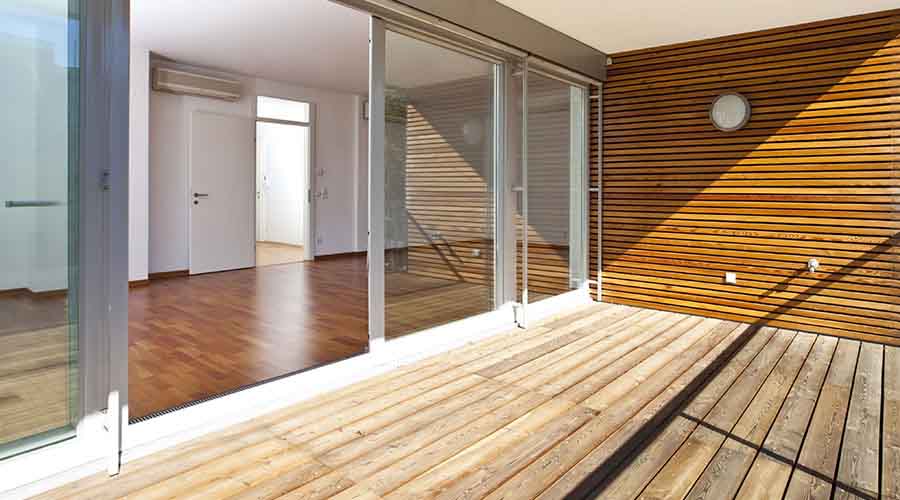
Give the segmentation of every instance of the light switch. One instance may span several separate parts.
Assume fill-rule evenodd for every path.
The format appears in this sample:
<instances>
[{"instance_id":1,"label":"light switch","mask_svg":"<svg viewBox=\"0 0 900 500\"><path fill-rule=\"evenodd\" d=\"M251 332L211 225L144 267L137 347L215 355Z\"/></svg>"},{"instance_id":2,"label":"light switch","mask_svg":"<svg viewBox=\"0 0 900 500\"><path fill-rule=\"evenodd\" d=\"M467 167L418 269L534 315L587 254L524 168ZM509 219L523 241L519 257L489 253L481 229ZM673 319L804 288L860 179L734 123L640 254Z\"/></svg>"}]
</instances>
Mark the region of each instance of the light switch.
<instances>
[{"instance_id":1,"label":"light switch","mask_svg":"<svg viewBox=\"0 0 900 500\"><path fill-rule=\"evenodd\" d=\"M725 283L728 284L736 284L737 281L737 277L735 272L726 272L725 275Z\"/></svg>"}]
</instances>

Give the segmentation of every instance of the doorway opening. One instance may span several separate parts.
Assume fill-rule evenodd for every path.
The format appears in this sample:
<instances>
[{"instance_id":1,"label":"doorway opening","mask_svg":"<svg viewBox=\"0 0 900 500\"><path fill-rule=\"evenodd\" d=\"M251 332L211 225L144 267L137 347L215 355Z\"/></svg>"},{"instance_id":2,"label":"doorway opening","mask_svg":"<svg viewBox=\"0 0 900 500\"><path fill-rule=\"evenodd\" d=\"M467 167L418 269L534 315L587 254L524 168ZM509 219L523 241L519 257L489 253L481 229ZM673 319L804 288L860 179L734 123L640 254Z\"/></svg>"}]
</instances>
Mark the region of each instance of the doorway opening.
<instances>
[{"instance_id":1,"label":"doorway opening","mask_svg":"<svg viewBox=\"0 0 900 500\"><path fill-rule=\"evenodd\" d=\"M264 96L258 96L257 100L256 149L256 267L301 262L314 259L314 219L311 215L312 209L313 190L311 173L313 166L312 116L310 103ZM327 191L316 196L326 196Z\"/></svg>"},{"instance_id":2,"label":"doorway opening","mask_svg":"<svg viewBox=\"0 0 900 500\"><path fill-rule=\"evenodd\" d=\"M365 353L368 347L367 228L367 124L362 108L368 97L368 15L326 0L268 3L264 9L254 2L233 2L225 6L214 0L183 2L132 0L129 201L129 290L128 409L132 422L142 421L207 400Z\"/></svg>"}]
</instances>

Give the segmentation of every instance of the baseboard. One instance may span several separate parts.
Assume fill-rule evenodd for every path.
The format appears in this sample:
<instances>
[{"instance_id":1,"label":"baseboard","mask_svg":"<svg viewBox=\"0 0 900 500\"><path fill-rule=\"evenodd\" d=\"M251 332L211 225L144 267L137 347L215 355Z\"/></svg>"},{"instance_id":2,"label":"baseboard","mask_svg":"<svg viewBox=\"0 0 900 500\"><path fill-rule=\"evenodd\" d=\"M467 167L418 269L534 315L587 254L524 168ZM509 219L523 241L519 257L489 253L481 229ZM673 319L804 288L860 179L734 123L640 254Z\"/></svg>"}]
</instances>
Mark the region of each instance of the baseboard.
<instances>
[{"instance_id":1,"label":"baseboard","mask_svg":"<svg viewBox=\"0 0 900 500\"><path fill-rule=\"evenodd\" d=\"M28 288L18 288L14 289L0 290L0 298L7 297L27 296L36 299L40 299L62 297L68 295L68 289L60 289L40 291L34 291Z\"/></svg>"},{"instance_id":2,"label":"baseboard","mask_svg":"<svg viewBox=\"0 0 900 500\"><path fill-rule=\"evenodd\" d=\"M352 257L358 257L367 255L367 251L359 251L355 252L349 252L332 254L322 255L316 255L314 260L325 260L338 259Z\"/></svg>"},{"instance_id":3,"label":"baseboard","mask_svg":"<svg viewBox=\"0 0 900 500\"><path fill-rule=\"evenodd\" d=\"M256 241L257 244L261 243L269 245L286 247L288 248L303 249L305 245L298 245L280 242L269 241L261 240Z\"/></svg>"},{"instance_id":4,"label":"baseboard","mask_svg":"<svg viewBox=\"0 0 900 500\"><path fill-rule=\"evenodd\" d=\"M129 281L129 288L137 288L149 286L150 282L150 278L146 279L145 279Z\"/></svg>"},{"instance_id":5,"label":"baseboard","mask_svg":"<svg viewBox=\"0 0 900 500\"><path fill-rule=\"evenodd\" d=\"M189 270L186 269L182 270L178 270L162 272L149 273L148 278L150 281L158 279L163 279L179 277L186 277L190 275Z\"/></svg>"}]
</instances>

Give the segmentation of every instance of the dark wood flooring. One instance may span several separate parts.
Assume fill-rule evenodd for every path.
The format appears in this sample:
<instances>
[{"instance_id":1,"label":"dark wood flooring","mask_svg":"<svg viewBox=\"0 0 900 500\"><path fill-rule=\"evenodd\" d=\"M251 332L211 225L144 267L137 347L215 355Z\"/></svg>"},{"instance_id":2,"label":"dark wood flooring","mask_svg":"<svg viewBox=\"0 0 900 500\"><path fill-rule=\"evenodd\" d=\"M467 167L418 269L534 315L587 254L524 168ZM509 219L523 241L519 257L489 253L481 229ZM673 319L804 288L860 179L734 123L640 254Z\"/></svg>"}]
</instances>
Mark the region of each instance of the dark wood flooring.
<instances>
[{"instance_id":1,"label":"dark wood flooring","mask_svg":"<svg viewBox=\"0 0 900 500\"><path fill-rule=\"evenodd\" d=\"M365 352L368 342L368 303L366 257L357 255L194 276L182 276L151 280L149 285L129 290L129 395L130 417L137 419L197 400L204 399L295 372L327 364ZM389 339L486 312L493 307L489 288L481 284L458 282L407 273L389 273L386 277L386 330ZM34 338L34 332L57 328L65 322L65 297L60 295L43 296L27 293L8 293L0 297L0 335L5 335L9 346L12 338ZM34 357L18 348L6 353L7 357ZM31 386L23 381L15 381L17 391ZM53 362L53 366L65 366L64 360Z\"/></svg>"},{"instance_id":2,"label":"dark wood flooring","mask_svg":"<svg viewBox=\"0 0 900 500\"><path fill-rule=\"evenodd\" d=\"M65 294L57 293L34 293L24 289L0 291L0 335L41 330L52 328L61 327L67 324L67 300Z\"/></svg>"},{"instance_id":3,"label":"dark wood flooring","mask_svg":"<svg viewBox=\"0 0 900 500\"><path fill-rule=\"evenodd\" d=\"M493 295L491 287L481 283L464 282L426 276L404 272L386 273L385 280L385 338L392 339L433 327L439 326L493 310Z\"/></svg>"},{"instance_id":4,"label":"dark wood flooring","mask_svg":"<svg viewBox=\"0 0 900 500\"><path fill-rule=\"evenodd\" d=\"M137 418L281 376L331 363L366 351L368 343L368 304L366 256L350 256L194 276L151 281L150 286L131 290L129 304L129 404L132 418ZM480 314L492 308L486 286L438 279L406 273L391 273L386 276L386 326L388 339Z\"/></svg>"},{"instance_id":5,"label":"dark wood flooring","mask_svg":"<svg viewBox=\"0 0 900 500\"><path fill-rule=\"evenodd\" d=\"M365 351L368 343L367 274L364 257L348 257L152 281L150 286L132 289L129 300L129 403L132 418L137 418L195 400L205 398L272 378L340 360Z\"/></svg>"}]
</instances>

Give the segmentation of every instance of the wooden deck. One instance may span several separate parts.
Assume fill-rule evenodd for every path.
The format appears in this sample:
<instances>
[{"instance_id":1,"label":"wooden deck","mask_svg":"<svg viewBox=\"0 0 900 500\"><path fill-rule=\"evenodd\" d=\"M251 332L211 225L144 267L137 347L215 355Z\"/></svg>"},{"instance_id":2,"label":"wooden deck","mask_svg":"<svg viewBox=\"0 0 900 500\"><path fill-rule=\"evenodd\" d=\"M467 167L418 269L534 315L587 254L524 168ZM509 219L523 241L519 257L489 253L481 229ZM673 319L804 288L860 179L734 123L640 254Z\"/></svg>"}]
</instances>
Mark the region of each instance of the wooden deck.
<instances>
[{"instance_id":1,"label":"wooden deck","mask_svg":"<svg viewBox=\"0 0 900 500\"><path fill-rule=\"evenodd\" d=\"M796 381L825 379L821 409L815 408L809 434L831 435L811 442L816 449L801 447L799 472L786 478L798 493L826 482L818 471L828 470L836 448L855 466L837 471L855 491L866 487L874 452L867 448L872 434L872 410L880 410L882 365L892 399L885 399L885 443L885 465L897 463L897 353L877 346L750 327L742 324L622 306L596 305L524 330L514 331L394 371L126 465L117 479L96 475L49 493L44 498L279 498L408 499L431 498L557 498L594 492L608 499L610 488L635 496L666 491L679 463L695 472L695 480L679 482L678 499L708 478L704 471L730 437L708 447L690 446L692 432L707 429L705 418L743 438L734 442L742 447L761 431L753 423L771 420L781 410L792 417L778 419L782 446L807 426L802 419L812 397L810 391L788 389ZM842 441L831 424L831 411L839 415L851 393L859 403L850 404L846 437ZM759 478L784 468L753 451L748 469ZM689 451L712 449L702 464ZM881 354L888 361L863 370ZM668 459L683 448L685 460ZM708 409L694 418L686 409ZM648 433L669 421L661 434ZM659 443L672 433L682 438ZM855 397L863 385L866 398Z\"/></svg>"},{"instance_id":2,"label":"wooden deck","mask_svg":"<svg viewBox=\"0 0 900 500\"><path fill-rule=\"evenodd\" d=\"M760 499L838 498L900 499L900 348L764 327L698 393L625 460L619 469L605 478L595 472L593 483L601 482L590 498L641 499L723 498Z\"/></svg>"}]
</instances>

